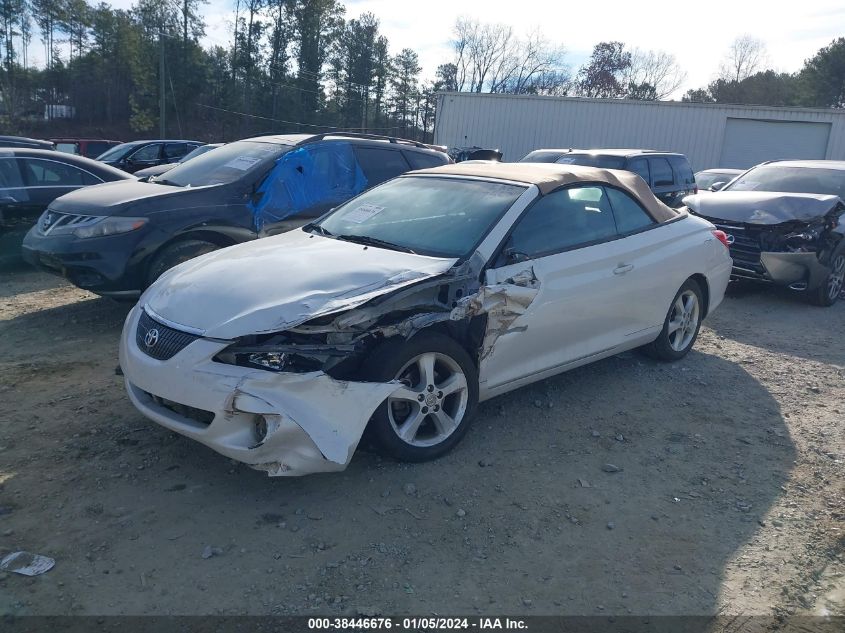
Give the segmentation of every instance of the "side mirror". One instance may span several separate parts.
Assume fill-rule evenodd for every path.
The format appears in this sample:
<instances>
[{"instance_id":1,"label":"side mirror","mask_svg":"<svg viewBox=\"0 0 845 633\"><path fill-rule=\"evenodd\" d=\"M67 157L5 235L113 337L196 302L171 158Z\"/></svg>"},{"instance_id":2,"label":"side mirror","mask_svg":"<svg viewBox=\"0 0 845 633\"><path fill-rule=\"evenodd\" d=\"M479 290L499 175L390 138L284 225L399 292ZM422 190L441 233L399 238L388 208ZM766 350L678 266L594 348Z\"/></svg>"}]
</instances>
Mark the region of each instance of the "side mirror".
<instances>
[{"instance_id":1,"label":"side mirror","mask_svg":"<svg viewBox=\"0 0 845 633\"><path fill-rule=\"evenodd\" d=\"M506 247L502 253L503 265L510 265L527 261L531 258L528 255L522 252L518 251L512 247Z\"/></svg>"},{"instance_id":2,"label":"side mirror","mask_svg":"<svg viewBox=\"0 0 845 633\"><path fill-rule=\"evenodd\" d=\"M719 191L723 188L724 188L727 183L728 182L715 182L717 183L713 183L709 188L709 192L710 191L714 192Z\"/></svg>"}]
</instances>

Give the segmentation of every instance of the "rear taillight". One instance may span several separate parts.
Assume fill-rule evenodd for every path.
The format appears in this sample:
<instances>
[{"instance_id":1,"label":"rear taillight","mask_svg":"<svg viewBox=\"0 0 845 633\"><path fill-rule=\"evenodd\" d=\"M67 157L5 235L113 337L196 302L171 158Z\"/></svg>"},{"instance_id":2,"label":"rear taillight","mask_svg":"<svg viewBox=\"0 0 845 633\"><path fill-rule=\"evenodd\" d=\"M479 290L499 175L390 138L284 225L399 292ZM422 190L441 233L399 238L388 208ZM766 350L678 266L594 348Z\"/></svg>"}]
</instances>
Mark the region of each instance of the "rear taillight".
<instances>
[{"instance_id":1,"label":"rear taillight","mask_svg":"<svg viewBox=\"0 0 845 633\"><path fill-rule=\"evenodd\" d=\"M716 229L711 232L726 248L730 248L730 243L727 235L724 231Z\"/></svg>"}]
</instances>

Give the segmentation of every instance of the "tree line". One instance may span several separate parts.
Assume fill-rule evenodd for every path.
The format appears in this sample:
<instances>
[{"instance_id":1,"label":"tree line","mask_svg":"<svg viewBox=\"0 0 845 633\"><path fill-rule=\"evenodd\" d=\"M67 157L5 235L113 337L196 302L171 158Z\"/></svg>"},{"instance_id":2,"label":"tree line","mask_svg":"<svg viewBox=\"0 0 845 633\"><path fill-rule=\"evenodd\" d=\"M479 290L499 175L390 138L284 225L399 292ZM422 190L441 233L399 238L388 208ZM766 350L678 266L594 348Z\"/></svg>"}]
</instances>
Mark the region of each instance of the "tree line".
<instances>
[{"instance_id":1,"label":"tree line","mask_svg":"<svg viewBox=\"0 0 845 633\"><path fill-rule=\"evenodd\" d=\"M376 15L368 13L349 19L340 0L234 0L230 44L203 47L205 0L140 0L128 11L82 0L0 0L0 126L4 131L46 136L62 133L107 135L122 138L156 135L160 124L160 99L164 96L166 135L225 141L258 133L344 130L396 135L423 140L431 140L438 91L456 91L662 100L675 94L687 77L673 56L665 51L636 49L616 41L598 43L582 67L572 70L562 44L548 40L539 30L520 35L509 26L462 17L452 27L449 58L439 65L433 78L424 81L418 54L410 48L392 49ZM703 89L687 91L684 100L843 107L844 38L823 49L794 75L765 70L765 48L759 41L740 37L727 55L719 78ZM71 106L75 112L74 120L43 121L62 112L45 106ZM33 64L33 51L41 52L39 64Z\"/></svg>"}]
</instances>

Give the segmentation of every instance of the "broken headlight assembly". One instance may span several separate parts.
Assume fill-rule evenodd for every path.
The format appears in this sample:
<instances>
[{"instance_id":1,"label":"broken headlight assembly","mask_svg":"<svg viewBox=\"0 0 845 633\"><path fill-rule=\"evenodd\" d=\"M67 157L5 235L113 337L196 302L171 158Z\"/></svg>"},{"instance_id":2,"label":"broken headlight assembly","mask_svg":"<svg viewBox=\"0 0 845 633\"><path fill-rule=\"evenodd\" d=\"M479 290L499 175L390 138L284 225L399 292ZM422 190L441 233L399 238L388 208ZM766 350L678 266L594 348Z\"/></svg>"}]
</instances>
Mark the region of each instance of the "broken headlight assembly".
<instances>
[{"instance_id":1,"label":"broken headlight assembly","mask_svg":"<svg viewBox=\"0 0 845 633\"><path fill-rule=\"evenodd\" d=\"M353 344L339 345L331 345L325 342L325 338L311 335L297 335L289 333L260 335L243 337L217 354L213 360L221 363L276 372L304 373L324 370L335 365L357 351L357 346Z\"/></svg>"}]
</instances>

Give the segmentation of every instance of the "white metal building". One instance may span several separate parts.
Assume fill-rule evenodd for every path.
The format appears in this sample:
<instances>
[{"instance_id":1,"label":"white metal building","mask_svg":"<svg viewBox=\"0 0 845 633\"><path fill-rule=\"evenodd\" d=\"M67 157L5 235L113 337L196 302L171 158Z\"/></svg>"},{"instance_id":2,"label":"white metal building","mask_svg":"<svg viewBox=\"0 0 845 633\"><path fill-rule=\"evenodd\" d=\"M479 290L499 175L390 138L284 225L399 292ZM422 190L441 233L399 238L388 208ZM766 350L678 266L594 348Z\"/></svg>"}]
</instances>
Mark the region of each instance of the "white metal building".
<instances>
[{"instance_id":1,"label":"white metal building","mask_svg":"<svg viewBox=\"0 0 845 633\"><path fill-rule=\"evenodd\" d=\"M771 159L845 159L845 110L794 108L692 103L464 93L443 93L438 96L434 143L449 146L477 146L502 150L505 161L517 161L531 150L543 148L644 148L679 152L687 155L695 171L713 167L744 168Z\"/></svg>"}]
</instances>

